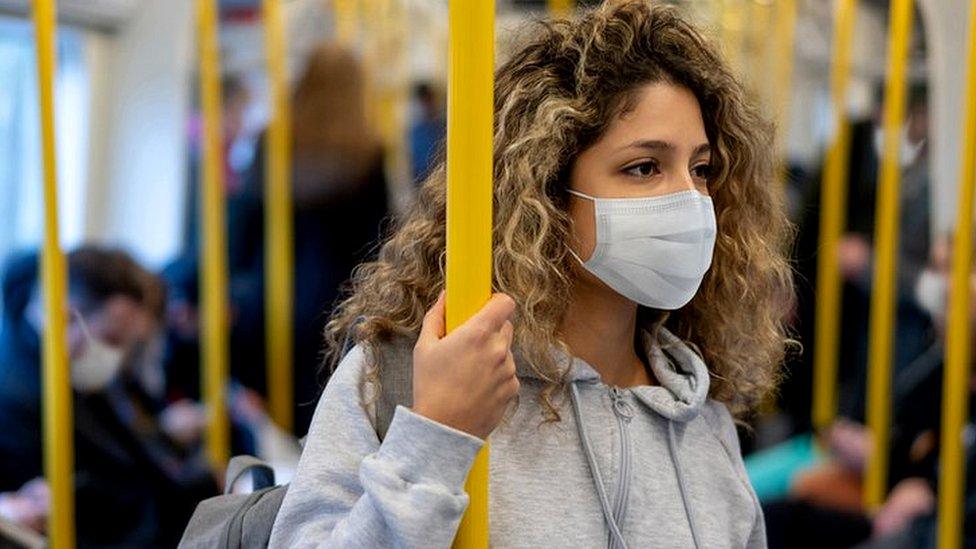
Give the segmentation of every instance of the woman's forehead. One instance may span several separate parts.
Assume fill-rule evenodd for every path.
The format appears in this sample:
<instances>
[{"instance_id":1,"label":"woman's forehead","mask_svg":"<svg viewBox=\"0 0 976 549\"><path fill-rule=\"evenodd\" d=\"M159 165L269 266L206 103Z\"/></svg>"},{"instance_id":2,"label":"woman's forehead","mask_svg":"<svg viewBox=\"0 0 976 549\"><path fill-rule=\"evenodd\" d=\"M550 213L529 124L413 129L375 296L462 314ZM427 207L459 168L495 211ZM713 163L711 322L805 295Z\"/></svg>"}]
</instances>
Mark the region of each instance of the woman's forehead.
<instances>
[{"instance_id":1,"label":"woman's forehead","mask_svg":"<svg viewBox=\"0 0 976 549\"><path fill-rule=\"evenodd\" d=\"M650 142L666 143L681 148L697 149L701 144L708 142L700 106L696 96L685 86L664 82L646 84L635 91L634 99L630 101L626 110L612 120L601 140L615 148L633 143Z\"/></svg>"}]
</instances>

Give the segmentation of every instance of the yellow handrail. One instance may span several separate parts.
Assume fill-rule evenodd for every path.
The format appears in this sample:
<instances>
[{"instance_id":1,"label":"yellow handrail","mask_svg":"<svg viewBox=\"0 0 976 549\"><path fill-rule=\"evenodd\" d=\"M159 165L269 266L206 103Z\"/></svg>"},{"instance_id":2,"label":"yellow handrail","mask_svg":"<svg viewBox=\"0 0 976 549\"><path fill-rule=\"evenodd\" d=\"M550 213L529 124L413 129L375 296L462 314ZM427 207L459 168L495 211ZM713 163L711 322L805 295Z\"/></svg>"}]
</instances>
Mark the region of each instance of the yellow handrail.
<instances>
[{"instance_id":1,"label":"yellow handrail","mask_svg":"<svg viewBox=\"0 0 976 549\"><path fill-rule=\"evenodd\" d=\"M33 5L40 104L43 169L44 214L45 218L44 243L41 265L46 327L43 336L43 408L44 468L51 495L51 507L48 523L48 535L53 549L69 549L75 547L73 412L67 349L65 320L67 271L64 256L59 243L56 152L54 117L54 78L56 63L56 10L54 0L34 0Z\"/></svg>"},{"instance_id":2,"label":"yellow handrail","mask_svg":"<svg viewBox=\"0 0 976 549\"><path fill-rule=\"evenodd\" d=\"M446 320L448 330L454 329L480 309L490 299L492 275L493 80L494 54L494 0L470 0L449 2L449 61L447 151L447 259L446 273L447 303ZM488 547L488 474L489 456L487 443L475 460L465 485L470 502L460 525L454 546L467 549Z\"/></svg>"},{"instance_id":3,"label":"yellow handrail","mask_svg":"<svg viewBox=\"0 0 976 549\"><path fill-rule=\"evenodd\" d=\"M357 13L359 0L332 0L332 10L334 25L334 39L341 44L348 46L354 42L358 33L358 26Z\"/></svg>"},{"instance_id":4,"label":"yellow handrail","mask_svg":"<svg viewBox=\"0 0 976 549\"><path fill-rule=\"evenodd\" d=\"M775 81L769 84L777 128L776 137L776 151L785 160L787 152L787 143L789 134L790 111L792 88L792 80L795 58L795 33L797 14L797 8L795 0L781 0L775 4L775 20L774 61L775 65L772 72L775 76ZM785 184L785 161L781 168Z\"/></svg>"},{"instance_id":5,"label":"yellow handrail","mask_svg":"<svg viewBox=\"0 0 976 549\"><path fill-rule=\"evenodd\" d=\"M292 338L294 267L291 177L291 109L287 73L287 52L284 27L281 11L281 0L263 0L267 59L270 89L270 120L267 134L265 186L265 271L267 275L265 296L266 320L266 361L270 415L282 429L289 431L293 429L293 342Z\"/></svg>"},{"instance_id":6,"label":"yellow handrail","mask_svg":"<svg viewBox=\"0 0 976 549\"><path fill-rule=\"evenodd\" d=\"M971 3L968 52L968 76L963 108L963 138L961 155L962 163L960 172L958 210L951 267L952 277L947 326L943 388L942 428L940 457L941 463L938 487L938 546L942 549L953 549L962 546L962 508L965 479L964 453L962 434L968 408L971 334L969 313L970 297L969 279L973 253L973 206L976 183L976 103L972 100L976 95L976 3Z\"/></svg>"},{"instance_id":7,"label":"yellow handrail","mask_svg":"<svg viewBox=\"0 0 976 549\"><path fill-rule=\"evenodd\" d=\"M817 270L814 355L814 386L812 420L815 428L823 430L833 422L836 412L838 345L840 316L841 282L837 256L837 245L845 226L850 133L846 104L848 95L852 46L857 0L837 0L836 4L830 81L834 136L825 159L821 192L818 261Z\"/></svg>"},{"instance_id":8,"label":"yellow handrail","mask_svg":"<svg viewBox=\"0 0 976 549\"><path fill-rule=\"evenodd\" d=\"M574 0L547 0L547 8L551 17L566 17L572 14L575 7L576 1Z\"/></svg>"},{"instance_id":9,"label":"yellow handrail","mask_svg":"<svg viewBox=\"0 0 976 549\"><path fill-rule=\"evenodd\" d=\"M727 61L734 74L741 77L743 69L742 62L742 43L744 35L741 12L743 7L740 0L722 0L720 16L720 22L721 34L720 38Z\"/></svg>"},{"instance_id":10,"label":"yellow handrail","mask_svg":"<svg viewBox=\"0 0 976 549\"><path fill-rule=\"evenodd\" d=\"M406 30L407 12L404 0L380 0L372 4L374 11L371 18L374 39L371 71L370 75L375 95L376 125L383 142L385 153L384 163L387 176L394 195L394 204L399 208L405 203L400 197L410 194L410 161L408 148L406 116L410 93L409 84Z\"/></svg>"},{"instance_id":11,"label":"yellow handrail","mask_svg":"<svg viewBox=\"0 0 976 549\"><path fill-rule=\"evenodd\" d=\"M772 100L772 85L771 62L773 42L770 38L771 19L773 6L754 0L750 0L746 6L746 22L743 34L748 62L744 68L746 72L744 79L758 94L764 108L768 108ZM781 50L780 45L775 46Z\"/></svg>"},{"instance_id":12,"label":"yellow handrail","mask_svg":"<svg viewBox=\"0 0 976 549\"><path fill-rule=\"evenodd\" d=\"M879 177L875 234L875 257L869 333L867 422L871 435L872 449L864 485L864 502L870 509L881 505L885 499L887 487L890 416L891 370L894 324L899 218L900 167L899 162L899 132L905 117L907 70L913 12L913 0L893 0L891 4L887 80L884 102L884 148Z\"/></svg>"},{"instance_id":13,"label":"yellow handrail","mask_svg":"<svg viewBox=\"0 0 976 549\"><path fill-rule=\"evenodd\" d=\"M222 143L221 102L218 29L216 0L196 0L196 15L198 30L199 65L204 127L202 180L199 185L202 220L201 224L203 244L200 248L201 278L201 299L203 323L201 337L203 393L208 412L206 443L208 457L214 466L223 467L229 458L229 425L226 406L226 381L228 377L227 300L227 271L224 199L225 180Z\"/></svg>"}]
</instances>

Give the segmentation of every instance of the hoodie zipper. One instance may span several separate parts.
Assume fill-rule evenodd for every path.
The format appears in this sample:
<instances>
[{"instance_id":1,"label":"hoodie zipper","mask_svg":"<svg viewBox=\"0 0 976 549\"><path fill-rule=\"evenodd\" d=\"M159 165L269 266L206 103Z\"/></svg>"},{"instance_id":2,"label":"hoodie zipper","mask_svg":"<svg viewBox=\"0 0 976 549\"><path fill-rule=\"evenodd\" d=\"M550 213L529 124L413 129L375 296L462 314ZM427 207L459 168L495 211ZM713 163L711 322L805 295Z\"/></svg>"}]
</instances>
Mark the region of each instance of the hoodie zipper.
<instances>
[{"instance_id":1,"label":"hoodie zipper","mask_svg":"<svg viewBox=\"0 0 976 549\"><path fill-rule=\"evenodd\" d=\"M610 391L611 406L617 419L620 444L620 452L618 464L619 475L613 509L613 517L622 530L623 521L627 510L631 480L632 456L632 448L629 430L629 424L634 415L634 410L632 406L625 398L621 389L611 386ZM613 549L619 549L615 539L611 534L608 538L608 548Z\"/></svg>"}]
</instances>

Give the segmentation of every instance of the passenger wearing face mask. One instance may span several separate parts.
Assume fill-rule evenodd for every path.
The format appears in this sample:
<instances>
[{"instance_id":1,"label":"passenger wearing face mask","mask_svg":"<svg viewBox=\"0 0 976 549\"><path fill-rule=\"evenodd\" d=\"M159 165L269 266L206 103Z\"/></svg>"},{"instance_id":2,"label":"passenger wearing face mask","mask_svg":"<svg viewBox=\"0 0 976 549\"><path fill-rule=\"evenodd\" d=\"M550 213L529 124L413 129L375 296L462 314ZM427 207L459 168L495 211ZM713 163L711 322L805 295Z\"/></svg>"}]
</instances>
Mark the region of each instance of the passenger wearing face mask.
<instances>
[{"instance_id":1,"label":"passenger wearing face mask","mask_svg":"<svg viewBox=\"0 0 976 549\"><path fill-rule=\"evenodd\" d=\"M878 171L883 136L882 132L883 86L878 86L874 114L852 123L850 154L847 177L846 224L837 252L842 276L842 305L839 356L844 357L840 372L840 414L859 421L863 420L867 351L867 337L870 296L873 273L872 262ZM931 319L915 300L914 289L930 254L930 214L927 86L923 83L914 83L909 90L906 124L901 130L901 148L899 162L902 172L897 290L898 315L896 325L895 369L900 371L931 344ZM815 333L817 256L821 251L819 232L822 171L807 179L794 255L797 267L797 313L794 327L798 337L808 351L812 349ZM793 422L793 433L806 433L811 427L813 353L805 352L790 359L781 392L780 406Z\"/></svg>"},{"instance_id":2,"label":"passenger wearing face mask","mask_svg":"<svg viewBox=\"0 0 976 549\"><path fill-rule=\"evenodd\" d=\"M86 247L68 254L68 307L71 312L67 329L71 386L74 390L75 476L79 543L86 546L117 546L162 547L174 545L196 501L217 491L213 476L199 453L179 446L156 420L162 405L145 383L152 366L150 350L162 317L161 283L122 252ZM40 334L45 323L36 278L36 258L33 254L15 262L5 278L5 297L13 296L11 311L5 308L3 360L0 364L0 462L4 463L0 492L16 490L42 474L42 447L40 421Z\"/></svg>"},{"instance_id":3,"label":"passenger wearing face mask","mask_svg":"<svg viewBox=\"0 0 976 549\"><path fill-rule=\"evenodd\" d=\"M771 547L848 547L861 543L873 549L923 549L935 546L935 511L941 419L945 324L947 311L950 244L946 238L933 245L932 257L914 290L917 298L934 320L937 335L935 344L895 375L892 381L892 403L891 442L889 450L889 496L880 509L870 513L860 505L861 473L870 457L870 438L867 428L859 423L843 419L827 430L822 439L824 456L816 467L797 476L793 483L788 499L765 504ZM968 475L965 491L965 547L976 547L976 475ZM976 446L967 443L967 471L976 470ZM834 481L824 490L824 471L830 471ZM970 277L970 292L976 292L976 272L975 268ZM972 301L970 314L976 331L976 301ZM970 381L970 388L976 388L975 378ZM975 420L970 412L970 430ZM976 345L975 330L970 339Z\"/></svg>"},{"instance_id":4,"label":"passenger wearing face mask","mask_svg":"<svg viewBox=\"0 0 976 549\"><path fill-rule=\"evenodd\" d=\"M495 77L493 289L497 292L468 321L446 334L445 310L454 298L444 284L446 175L443 163L431 170L410 213L385 241L376 259L358 267L349 296L335 309L325 335L334 371L319 401L297 471L274 523L270 547L449 547L469 500L462 486L477 452L490 436L490 542L492 547L575 547L764 548L764 519L743 467L733 416L754 409L772 386L788 340L782 326L792 293L790 270L782 253L789 230L776 189L769 128L712 46L676 9L648 0L622 0L579 12L572 20L538 23ZM391 379L410 379L411 389L392 401L382 392Z\"/></svg>"}]
</instances>

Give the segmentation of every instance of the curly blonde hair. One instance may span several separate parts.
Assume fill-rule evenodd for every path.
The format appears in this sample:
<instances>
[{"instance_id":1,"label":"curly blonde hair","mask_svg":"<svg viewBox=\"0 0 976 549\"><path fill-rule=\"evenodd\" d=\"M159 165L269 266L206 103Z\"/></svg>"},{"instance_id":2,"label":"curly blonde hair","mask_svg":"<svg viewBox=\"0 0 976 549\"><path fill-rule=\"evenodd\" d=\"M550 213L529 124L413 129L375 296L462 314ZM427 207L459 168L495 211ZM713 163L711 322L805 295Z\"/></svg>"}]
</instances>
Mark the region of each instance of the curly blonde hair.
<instances>
[{"instance_id":1,"label":"curly blonde hair","mask_svg":"<svg viewBox=\"0 0 976 549\"><path fill-rule=\"evenodd\" d=\"M540 400L548 418L560 418L551 396L565 387L568 367L553 359L552 348L567 349L558 333L573 290L574 260L566 249L573 230L566 209L566 187L571 166L580 152L598 140L612 121L632 106L639 88L656 81L685 86L697 96L712 149L713 179L708 183L719 227L712 266L694 299L682 309L670 313L641 309L640 322L652 329L661 325L700 349L712 375L710 396L727 404L737 416L752 410L774 386L787 341L783 318L793 294L791 271L783 254L791 233L774 173L772 128L748 99L715 48L672 8L653 5L647 0L623 0L581 12L573 20L540 21L510 60L497 70L495 87L493 289L511 295L517 304L515 343L522 357L544 383ZM327 354L336 365L347 337L364 346L371 357L377 357L376 346L397 336L417 336L425 313L444 286L446 173L442 162L425 182L411 211L384 243L376 260L362 265L355 272L347 297L337 308L327 327Z\"/></svg>"}]
</instances>

